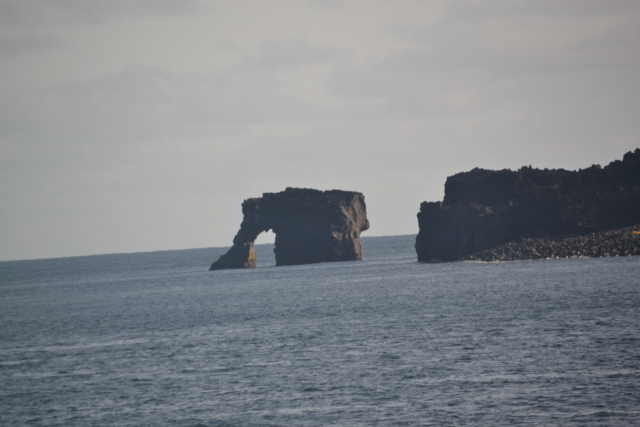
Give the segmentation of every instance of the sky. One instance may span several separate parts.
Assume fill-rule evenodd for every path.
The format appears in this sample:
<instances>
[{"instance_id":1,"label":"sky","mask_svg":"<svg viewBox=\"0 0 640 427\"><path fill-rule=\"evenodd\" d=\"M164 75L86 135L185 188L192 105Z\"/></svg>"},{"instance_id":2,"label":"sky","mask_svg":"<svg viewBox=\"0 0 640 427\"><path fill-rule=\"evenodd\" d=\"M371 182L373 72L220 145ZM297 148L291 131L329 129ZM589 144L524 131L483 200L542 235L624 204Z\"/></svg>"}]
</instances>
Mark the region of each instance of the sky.
<instances>
[{"instance_id":1,"label":"sky","mask_svg":"<svg viewBox=\"0 0 640 427\"><path fill-rule=\"evenodd\" d=\"M241 200L291 186L362 191L365 195L371 227L365 236L417 233L416 215L421 201L442 199L446 176L473 168L518 168L524 165L572 169L610 162L640 144L640 1L594 0L341 1L337 0L254 1L140 0L0 0L0 260L230 245L241 221Z\"/></svg>"}]
</instances>

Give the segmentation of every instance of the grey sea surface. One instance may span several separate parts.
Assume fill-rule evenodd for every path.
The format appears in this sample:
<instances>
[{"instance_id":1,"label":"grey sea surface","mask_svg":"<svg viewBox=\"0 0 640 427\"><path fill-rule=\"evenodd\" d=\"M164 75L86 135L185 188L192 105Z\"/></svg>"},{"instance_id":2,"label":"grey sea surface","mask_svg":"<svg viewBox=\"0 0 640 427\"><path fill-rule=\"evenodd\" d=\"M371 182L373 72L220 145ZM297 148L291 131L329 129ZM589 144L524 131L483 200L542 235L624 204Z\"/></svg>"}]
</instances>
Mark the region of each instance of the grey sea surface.
<instances>
[{"instance_id":1,"label":"grey sea surface","mask_svg":"<svg viewBox=\"0 0 640 427\"><path fill-rule=\"evenodd\" d=\"M236 426L317 425L369 426L382 425L468 425L487 426L542 425L583 426L640 425L640 257L472 263L418 264L413 249L413 236L364 238L365 261L274 268L271 244L258 246L259 269L207 272L208 265L225 250L218 248L6 262L0 264L0 425L120 425Z\"/></svg>"}]
</instances>

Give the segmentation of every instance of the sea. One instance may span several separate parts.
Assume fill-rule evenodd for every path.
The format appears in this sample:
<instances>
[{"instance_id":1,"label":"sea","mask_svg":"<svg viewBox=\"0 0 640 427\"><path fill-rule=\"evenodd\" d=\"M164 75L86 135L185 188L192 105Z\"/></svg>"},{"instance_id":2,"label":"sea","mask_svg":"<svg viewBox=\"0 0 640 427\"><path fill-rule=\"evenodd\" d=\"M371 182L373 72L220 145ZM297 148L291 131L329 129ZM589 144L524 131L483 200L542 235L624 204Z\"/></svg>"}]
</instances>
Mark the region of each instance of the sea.
<instances>
[{"instance_id":1,"label":"sea","mask_svg":"<svg viewBox=\"0 0 640 427\"><path fill-rule=\"evenodd\" d=\"M275 267L272 244L258 245L258 269L207 271L209 265L226 249L214 248L2 262L0 266L0 426L163 426L446 426L453 425L496 426L530 425L587 426L640 425L640 257L519 261L498 263L458 262L425 264L415 261L414 236L364 237L364 261Z\"/></svg>"}]
</instances>

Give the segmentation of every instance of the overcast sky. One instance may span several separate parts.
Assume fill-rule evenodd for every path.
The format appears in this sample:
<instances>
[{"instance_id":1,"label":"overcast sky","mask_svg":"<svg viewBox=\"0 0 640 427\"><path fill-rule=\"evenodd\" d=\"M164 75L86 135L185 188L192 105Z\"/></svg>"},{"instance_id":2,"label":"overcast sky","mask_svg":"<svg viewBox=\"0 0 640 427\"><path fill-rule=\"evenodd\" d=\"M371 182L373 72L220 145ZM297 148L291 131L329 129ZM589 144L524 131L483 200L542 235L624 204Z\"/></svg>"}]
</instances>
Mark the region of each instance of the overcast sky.
<instances>
[{"instance_id":1,"label":"overcast sky","mask_svg":"<svg viewBox=\"0 0 640 427\"><path fill-rule=\"evenodd\" d=\"M531 166L577 168L611 161L640 144L640 1L588 0L397 1L299 0L294 1L88 0L0 0L0 95L1 229L0 259L11 259L229 245L241 221L241 200L293 186L355 190L365 193L372 228L365 235L409 234L417 231L416 215L420 201L441 199L446 176L475 167L495 168Z\"/></svg>"}]
</instances>

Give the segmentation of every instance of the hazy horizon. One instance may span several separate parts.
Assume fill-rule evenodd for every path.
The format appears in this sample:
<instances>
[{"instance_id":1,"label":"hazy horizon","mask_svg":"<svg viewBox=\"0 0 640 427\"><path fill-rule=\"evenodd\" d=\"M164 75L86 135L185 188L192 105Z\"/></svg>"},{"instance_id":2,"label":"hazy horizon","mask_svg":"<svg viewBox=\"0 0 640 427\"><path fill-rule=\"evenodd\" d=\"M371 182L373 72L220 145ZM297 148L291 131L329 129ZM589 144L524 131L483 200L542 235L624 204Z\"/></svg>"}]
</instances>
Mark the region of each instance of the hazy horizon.
<instances>
[{"instance_id":1,"label":"hazy horizon","mask_svg":"<svg viewBox=\"0 0 640 427\"><path fill-rule=\"evenodd\" d=\"M3 103L0 108L2 260L229 246L241 219L241 200L290 187L356 190L365 194L371 227L365 237L416 234L416 215L421 201L442 199L446 176L477 167L492 169L533 167L576 169L607 163L640 146L640 1L452 1L202 1L82 1L0 0L0 72Z\"/></svg>"}]
</instances>

